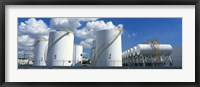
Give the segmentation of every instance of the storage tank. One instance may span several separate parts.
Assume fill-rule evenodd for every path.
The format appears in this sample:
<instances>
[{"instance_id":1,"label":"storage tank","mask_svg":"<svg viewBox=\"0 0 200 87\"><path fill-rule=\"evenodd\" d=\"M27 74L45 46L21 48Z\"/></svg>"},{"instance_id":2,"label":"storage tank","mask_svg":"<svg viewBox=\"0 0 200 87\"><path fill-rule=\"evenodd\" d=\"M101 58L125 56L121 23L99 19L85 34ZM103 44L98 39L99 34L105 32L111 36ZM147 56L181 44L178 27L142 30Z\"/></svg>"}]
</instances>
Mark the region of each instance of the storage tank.
<instances>
[{"instance_id":1,"label":"storage tank","mask_svg":"<svg viewBox=\"0 0 200 87\"><path fill-rule=\"evenodd\" d=\"M83 57L83 46L78 45L74 45L74 53L73 51L74 57L74 65L77 66L75 65L80 66L81 66Z\"/></svg>"},{"instance_id":2,"label":"storage tank","mask_svg":"<svg viewBox=\"0 0 200 87\"><path fill-rule=\"evenodd\" d=\"M135 56L136 54L136 46L135 46L131 48L131 56Z\"/></svg>"},{"instance_id":3,"label":"storage tank","mask_svg":"<svg viewBox=\"0 0 200 87\"><path fill-rule=\"evenodd\" d=\"M157 47L152 46L154 45L148 44L138 44L136 50L137 48L136 52L137 50L137 55L154 55L156 52L156 47L158 50L160 55L171 55L173 47L172 49L172 46L169 44L158 44Z\"/></svg>"},{"instance_id":4,"label":"storage tank","mask_svg":"<svg viewBox=\"0 0 200 87\"><path fill-rule=\"evenodd\" d=\"M97 32L96 35L96 52L95 59L94 63L95 61L95 66L104 66L109 67L107 66L121 67L122 65L122 55L121 38L122 29L109 29L107 30L102 30Z\"/></svg>"},{"instance_id":5,"label":"storage tank","mask_svg":"<svg viewBox=\"0 0 200 87\"><path fill-rule=\"evenodd\" d=\"M122 57L123 58L125 58L125 52L123 52Z\"/></svg>"},{"instance_id":6,"label":"storage tank","mask_svg":"<svg viewBox=\"0 0 200 87\"><path fill-rule=\"evenodd\" d=\"M131 54L131 50L129 49L128 48L127 53L127 54L129 58Z\"/></svg>"},{"instance_id":7,"label":"storage tank","mask_svg":"<svg viewBox=\"0 0 200 87\"><path fill-rule=\"evenodd\" d=\"M33 66L46 66L45 57L44 52L45 54L45 49L48 44L48 40L44 38L38 38L35 40L34 47L34 61Z\"/></svg>"},{"instance_id":8,"label":"storage tank","mask_svg":"<svg viewBox=\"0 0 200 87\"><path fill-rule=\"evenodd\" d=\"M74 39L74 35L72 31L64 30L66 31L62 30L64 31L54 31L50 32L49 37L48 51L47 56L47 65L50 66L71 66L72 64L73 59L73 55Z\"/></svg>"},{"instance_id":9,"label":"storage tank","mask_svg":"<svg viewBox=\"0 0 200 87\"><path fill-rule=\"evenodd\" d=\"M125 52L122 52L122 58L126 57L125 56Z\"/></svg>"},{"instance_id":10,"label":"storage tank","mask_svg":"<svg viewBox=\"0 0 200 87\"><path fill-rule=\"evenodd\" d=\"M129 56L132 57L132 54L133 48L128 49L130 50Z\"/></svg>"},{"instance_id":11,"label":"storage tank","mask_svg":"<svg viewBox=\"0 0 200 87\"><path fill-rule=\"evenodd\" d=\"M125 58L129 57L128 56L127 49L125 52Z\"/></svg>"}]
</instances>

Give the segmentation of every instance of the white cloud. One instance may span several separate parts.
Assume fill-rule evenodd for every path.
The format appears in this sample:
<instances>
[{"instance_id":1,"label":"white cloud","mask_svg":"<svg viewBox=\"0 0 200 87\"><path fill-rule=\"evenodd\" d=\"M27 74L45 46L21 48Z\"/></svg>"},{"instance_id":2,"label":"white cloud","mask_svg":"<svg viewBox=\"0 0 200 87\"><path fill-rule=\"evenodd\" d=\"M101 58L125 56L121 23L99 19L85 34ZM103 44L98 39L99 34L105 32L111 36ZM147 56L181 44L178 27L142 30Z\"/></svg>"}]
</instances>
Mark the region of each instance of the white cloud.
<instances>
[{"instance_id":1,"label":"white cloud","mask_svg":"<svg viewBox=\"0 0 200 87\"><path fill-rule=\"evenodd\" d=\"M86 25L87 26L82 29L76 29L75 33L77 37L82 38L93 38L94 40L95 36L95 33L100 30L113 29L115 29L119 27L121 28L124 26L122 24L116 25L118 26L115 25L110 21L106 23L102 20L100 21L92 21L87 23Z\"/></svg>"},{"instance_id":2,"label":"white cloud","mask_svg":"<svg viewBox=\"0 0 200 87\"><path fill-rule=\"evenodd\" d=\"M52 18L50 22L50 28L53 29L57 30L64 29L74 29L80 26L81 26L81 25L78 19L68 18Z\"/></svg>"},{"instance_id":3,"label":"white cloud","mask_svg":"<svg viewBox=\"0 0 200 87\"><path fill-rule=\"evenodd\" d=\"M20 45L27 46L31 46L34 42L36 40L32 38L28 35L22 35L18 36L18 44Z\"/></svg>"},{"instance_id":4,"label":"white cloud","mask_svg":"<svg viewBox=\"0 0 200 87\"><path fill-rule=\"evenodd\" d=\"M21 22L18 28L18 34L21 35L30 35L32 37L36 37L48 35L50 31L50 27L49 29L45 22L41 21L43 20L38 20L38 22L35 18L31 18L26 21L24 22Z\"/></svg>"},{"instance_id":5,"label":"white cloud","mask_svg":"<svg viewBox=\"0 0 200 87\"><path fill-rule=\"evenodd\" d=\"M81 26L81 23L79 22L84 21L93 21L98 19L96 18L52 18L50 22L50 28L53 29L57 30L64 29L72 29L73 30Z\"/></svg>"},{"instance_id":6,"label":"white cloud","mask_svg":"<svg viewBox=\"0 0 200 87\"><path fill-rule=\"evenodd\" d=\"M18 51L18 56L19 58L23 58L24 54L24 51Z\"/></svg>"},{"instance_id":7,"label":"white cloud","mask_svg":"<svg viewBox=\"0 0 200 87\"><path fill-rule=\"evenodd\" d=\"M84 47L85 48L91 48L92 44L92 41L95 39L89 38L87 39L86 39L80 42L80 45Z\"/></svg>"},{"instance_id":8,"label":"white cloud","mask_svg":"<svg viewBox=\"0 0 200 87\"><path fill-rule=\"evenodd\" d=\"M123 28L123 25L122 24L116 25L114 25L111 21L107 22L105 22L102 20L98 21L90 21L85 25L87 26L81 29L76 29L75 31L75 35L80 38L83 39L84 39L84 40L80 42L80 46L81 45L86 48L91 48L92 43L92 39L93 41L96 37L95 33L98 31L102 30L111 29ZM89 41L91 42L88 42Z\"/></svg>"},{"instance_id":9,"label":"white cloud","mask_svg":"<svg viewBox=\"0 0 200 87\"><path fill-rule=\"evenodd\" d=\"M26 55L25 56L29 58L33 58L33 51L34 47L32 46L35 40L36 39L32 38L28 35L21 35L19 36L18 37L18 57L22 58L24 56L24 52Z\"/></svg>"}]
</instances>

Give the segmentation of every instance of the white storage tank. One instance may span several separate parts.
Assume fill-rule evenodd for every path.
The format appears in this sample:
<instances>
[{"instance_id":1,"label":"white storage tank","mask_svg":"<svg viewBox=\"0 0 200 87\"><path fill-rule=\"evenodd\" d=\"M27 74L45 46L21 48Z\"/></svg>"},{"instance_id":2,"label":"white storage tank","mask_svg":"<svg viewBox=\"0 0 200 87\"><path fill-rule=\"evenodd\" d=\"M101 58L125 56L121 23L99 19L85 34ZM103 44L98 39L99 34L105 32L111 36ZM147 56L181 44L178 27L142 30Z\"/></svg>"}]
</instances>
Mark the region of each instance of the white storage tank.
<instances>
[{"instance_id":1,"label":"white storage tank","mask_svg":"<svg viewBox=\"0 0 200 87\"><path fill-rule=\"evenodd\" d=\"M50 32L49 37L48 51L47 54L47 65L50 66L71 66L73 61L73 55L74 39L74 33L72 31L66 30L64 31L54 31Z\"/></svg>"},{"instance_id":2,"label":"white storage tank","mask_svg":"<svg viewBox=\"0 0 200 87\"><path fill-rule=\"evenodd\" d=\"M125 52L125 58L127 58L128 57L127 50Z\"/></svg>"},{"instance_id":3,"label":"white storage tank","mask_svg":"<svg viewBox=\"0 0 200 87\"><path fill-rule=\"evenodd\" d=\"M127 49L127 57L129 58L130 51L131 50Z\"/></svg>"},{"instance_id":4,"label":"white storage tank","mask_svg":"<svg viewBox=\"0 0 200 87\"><path fill-rule=\"evenodd\" d=\"M35 40L34 47L34 61L33 66L46 66L45 57L44 52L45 54L45 49L48 44L48 40L45 38L38 38Z\"/></svg>"},{"instance_id":5,"label":"white storage tank","mask_svg":"<svg viewBox=\"0 0 200 87\"><path fill-rule=\"evenodd\" d=\"M74 53L73 51L74 57L74 65L77 66L81 66L83 57L83 46L78 45L74 45Z\"/></svg>"},{"instance_id":6,"label":"white storage tank","mask_svg":"<svg viewBox=\"0 0 200 87\"><path fill-rule=\"evenodd\" d=\"M138 44L137 47L137 55L154 55L156 53L156 49L160 50L159 51L159 54L162 55L171 55L173 47L172 49L172 46L169 44L159 44L157 47L157 48L150 44Z\"/></svg>"},{"instance_id":7,"label":"white storage tank","mask_svg":"<svg viewBox=\"0 0 200 87\"><path fill-rule=\"evenodd\" d=\"M131 47L131 52L132 56L138 55L136 53L136 47L135 45L132 49Z\"/></svg>"},{"instance_id":8,"label":"white storage tank","mask_svg":"<svg viewBox=\"0 0 200 87\"><path fill-rule=\"evenodd\" d=\"M129 48L129 51L128 56L131 57L134 55L132 53L133 49L134 48Z\"/></svg>"},{"instance_id":9,"label":"white storage tank","mask_svg":"<svg viewBox=\"0 0 200 87\"><path fill-rule=\"evenodd\" d=\"M123 51L122 53L122 58L126 57L125 56L125 53Z\"/></svg>"},{"instance_id":10,"label":"white storage tank","mask_svg":"<svg viewBox=\"0 0 200 87\"><path fill-rule=\"evenodd\" d=\"M122 53L122 58L125 58L125 52Z\"/></svg>"},{"instance_id":11,"label":"white storage tank","mask_svg":"<svg viewBox=\"0 0 200 87\"><path fill-rule=\"evenodd\" d=\"M128 56L129 51L127 49L126 57L129 58L129 54Z\"/></svg>"},{"instance_id":12,"label":"white storage tank","mask_svg":"<svg viewBox=\"0 0 200 87\"><path fill-rule=\"evenodd\" d=\"M121 38L122 29L110 29L108 30L102 30L97 32L96 35L96 54L95 59L94 63L95 61L95 66L99 66L108 67L108 66L121 67L122 65L122 55Z\"/></svg>"}]
</instances>

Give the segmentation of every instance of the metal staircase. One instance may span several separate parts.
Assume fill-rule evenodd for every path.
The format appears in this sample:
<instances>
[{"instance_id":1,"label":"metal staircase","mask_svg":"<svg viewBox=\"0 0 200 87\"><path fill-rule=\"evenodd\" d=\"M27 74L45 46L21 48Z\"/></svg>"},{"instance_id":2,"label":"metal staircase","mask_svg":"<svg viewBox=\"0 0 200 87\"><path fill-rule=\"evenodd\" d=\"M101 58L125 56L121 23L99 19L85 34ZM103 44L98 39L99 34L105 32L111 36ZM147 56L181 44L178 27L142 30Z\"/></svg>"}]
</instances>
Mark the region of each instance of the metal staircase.
<instances>
[{"instance_id":1,"label":"metal staircase","mask_svg":"<svg viewBox=\"0 0 200 87\"><path fill-rule=\"evenodd\" d=\"M96 63L99 57L105 49L109 47L111 45L112 45L113 42L119 37L123 30L124 29L115 29L116 33L103 44L102 44L98 50L96 52L92 59L93 59L92 65L96 65Z\"/></svg>"}]
</instances>

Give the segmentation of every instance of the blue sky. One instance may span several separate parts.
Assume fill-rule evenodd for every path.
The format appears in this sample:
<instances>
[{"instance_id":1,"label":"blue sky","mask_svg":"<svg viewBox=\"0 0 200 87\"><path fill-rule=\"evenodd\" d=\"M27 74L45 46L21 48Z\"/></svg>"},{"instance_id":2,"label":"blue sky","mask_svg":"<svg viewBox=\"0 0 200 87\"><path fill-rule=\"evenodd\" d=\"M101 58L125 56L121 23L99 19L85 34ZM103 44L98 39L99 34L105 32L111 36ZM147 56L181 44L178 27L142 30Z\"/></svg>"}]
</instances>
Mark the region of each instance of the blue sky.
<instances>
[{"instance_id":1,"label":"blue sky","mask_svg":"<svg viewBox=\"0 0 200 87\"><path fill-rule=\"evenodd\" d=\"M122 24L124 29L124 31L122 35L122 51L124 51L129 48L134 46L140 43L143 43L150 39L158 39L160 43L166 44L170 44L174 47L178 46L182 46L182 18L100 18L94 21L98 21L102 20L106 23L111 21L114 25L117 25ZM36 20L42 20L45 24L46 22L47 27L50 27L50 24L51 18L36 18ZM86 25L88 21L80 21L81 26L77 27L78 30L83 28L87 26ZM75 44L79 44L83 39L76 36L75 35L74 42ZM24 22L28 20L30 18L19 18L18 21L18 26L20 26L21 22ZM87 53L86 56L89 56L90 52L90 50L91 49L87 48L83 50L85 51L83 52Z\"/></svg>"}]
</instances>

